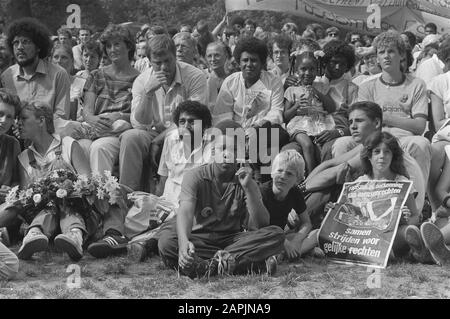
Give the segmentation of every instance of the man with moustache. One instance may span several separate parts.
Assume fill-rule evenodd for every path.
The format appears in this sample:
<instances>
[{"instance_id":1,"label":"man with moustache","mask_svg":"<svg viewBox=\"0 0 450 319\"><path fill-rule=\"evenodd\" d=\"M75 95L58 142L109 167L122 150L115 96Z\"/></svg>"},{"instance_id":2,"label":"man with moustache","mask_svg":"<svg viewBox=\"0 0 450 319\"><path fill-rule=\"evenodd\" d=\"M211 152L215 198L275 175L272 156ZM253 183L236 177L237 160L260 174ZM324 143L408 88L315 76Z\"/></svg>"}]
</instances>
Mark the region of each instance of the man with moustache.
<instances>
[{"instance_id":1,"label":"man with moustache","mask_svg":"<svg viewBox=\"0 0 450 319\"><path fill-rule=\"evenodd\" d=\"M177 127L172 121L172 114L178 104L186 100L197 101L206 105L206 76L202 71L187 63L176 61L176 48L173 40L167 34L158 34L147 41L147 56L150 60L151 67L136 78L132 90L133 98L130 118L133 129L124 132L121 136L121 140L119 160L122 164L121 182L135 190L141 190L142 186L140 182L143 170L143 164L150 154L152 166L158 167L157 156L163 144L166 133Z\"/></svg>"},{"instance_id":2,"label":"man with moustache","mask_svg":"<svg viewBox=\"0 0 450 319\"><path fill-rule=\"evenodd\" d=\"M46 27L37 20L33 18L23 18L13 22L8 28L7 35L7 44L10 50L14 55L16 63L4 71L1 77L1 85L12 93L18 95L22 102L33 102L38 101L48 105L53 109L55 124L56 128L60 127L63 122L67 119L70 113L70 78L66 71L62 68L49 62L45 58L50 54L51 46L50 33Z\"/></svg>"}]
</instances>

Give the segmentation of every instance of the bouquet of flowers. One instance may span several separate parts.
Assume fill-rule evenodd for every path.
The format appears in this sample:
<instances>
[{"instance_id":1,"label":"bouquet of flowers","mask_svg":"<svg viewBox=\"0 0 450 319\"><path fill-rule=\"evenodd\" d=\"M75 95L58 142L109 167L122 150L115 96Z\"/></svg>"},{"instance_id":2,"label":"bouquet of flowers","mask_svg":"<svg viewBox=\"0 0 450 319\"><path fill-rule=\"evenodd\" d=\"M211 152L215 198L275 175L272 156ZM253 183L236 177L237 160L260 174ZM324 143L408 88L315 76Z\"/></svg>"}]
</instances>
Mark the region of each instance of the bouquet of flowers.
<instances>
[{"instance_id":1,"label":"bouquet of flowers","mask_svg":"<svg viewBox=\"0 0 450 319\"><path fill-rule=\"evenodd\" d=\"M8 207L16 207L20 209L24 218L30 222L43 208L55 206L60 207L70 206L75 207L77 211L83 214L89 213L93 209L103 215L109 210L109 205L118 205L122 208L127 209L126 196L128 190L124 189L118 182L116 177L112 176L110 171L105 171L104 175L97 174L90 177L83 175L77 175L68 170L62 169L58 169L36 180L25 188L21 189L17 186L11 189L5 199Z\"/></svg>"}]
</instances>

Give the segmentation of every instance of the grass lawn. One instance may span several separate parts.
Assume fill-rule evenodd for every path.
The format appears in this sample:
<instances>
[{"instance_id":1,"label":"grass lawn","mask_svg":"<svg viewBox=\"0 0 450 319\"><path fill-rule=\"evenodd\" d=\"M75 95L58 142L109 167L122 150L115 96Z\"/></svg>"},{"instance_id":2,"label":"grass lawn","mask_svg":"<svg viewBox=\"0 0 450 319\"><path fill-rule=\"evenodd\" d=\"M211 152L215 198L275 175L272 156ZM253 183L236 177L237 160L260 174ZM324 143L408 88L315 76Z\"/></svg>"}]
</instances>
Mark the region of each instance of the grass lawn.
<instances>
[{"instance_id":1,"label":"grass lawn","mask_svg":"<svg viewBox=\"0 0 450 319\"><path fill-rule=\"evenodd\" d=\"M126 257L113 257L101 260L96 259L86 254L79 263L81 275L81 287L69 289L66 283L70 273L65 270L72 263L68 256L52 251L37 254L32 261L21 261L19 274L14 281L0 281L0 299L43 298L47 299L136 298L172 298L183 299L196 298L205 299L216 298L245 299L276 298L285 299L310 298L450 298L450 268L433 265L414 264L402 261L390 263L386 269L381 270L380 288L368 288L367 281L370 274L365 267L341 265L311 257L306 257L294 263L279 263L276 276L255 275L215 277L192 280L186 277L180 277L176 271L165 269L159 257L153 257L145 262L136 264L129 261ZM18 247L14 247L13 251L17 251Z\"/></svg>"}]
</instances>

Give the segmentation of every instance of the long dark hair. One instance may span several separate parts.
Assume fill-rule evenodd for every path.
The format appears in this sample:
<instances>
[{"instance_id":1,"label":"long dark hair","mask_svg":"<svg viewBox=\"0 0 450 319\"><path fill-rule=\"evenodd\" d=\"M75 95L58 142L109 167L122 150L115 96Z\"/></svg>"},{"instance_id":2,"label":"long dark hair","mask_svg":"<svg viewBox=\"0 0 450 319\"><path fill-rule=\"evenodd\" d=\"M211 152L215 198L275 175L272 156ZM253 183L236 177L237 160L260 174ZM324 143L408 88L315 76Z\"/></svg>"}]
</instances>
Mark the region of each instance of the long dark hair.
<instances>
[{"instance_id":1,"label":"long dark hair","mask_svg":"<svg viewBox=\"0 0 450 319\"><path fill-rule=\"evenodd\" d=\"M407 174L403 159L403 151L400 146L398 141L394 136L387 132L378 131L371 134L366 140L364 144L364 147L360 155L362 163L362 172L367 175L373 177L373 168L370 159L372 157L372 153L375 148L382 143L383 143L389 148L392 153L392 160L390 166L390 168L394 174L405 176L405 177L409 178L409 175Z\"/></svg>"}]
</instances>

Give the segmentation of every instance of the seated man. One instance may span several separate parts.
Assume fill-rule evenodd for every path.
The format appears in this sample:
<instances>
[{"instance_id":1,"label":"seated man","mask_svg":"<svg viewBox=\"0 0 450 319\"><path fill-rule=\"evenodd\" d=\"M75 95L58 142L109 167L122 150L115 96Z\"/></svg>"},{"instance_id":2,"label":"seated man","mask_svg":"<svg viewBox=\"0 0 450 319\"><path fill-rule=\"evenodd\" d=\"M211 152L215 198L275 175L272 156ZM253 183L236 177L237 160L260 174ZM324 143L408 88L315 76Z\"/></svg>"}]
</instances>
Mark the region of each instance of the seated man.
<instances>
[{"instance_id":1,"label":"seated man","mask_svg":"<svg viewBox=\"0 0 450 319\"><path fill-rule=\"evenodd\" d=\"M306 180L300 187L304 192L311 193L307 198L307 207L315 228L319 226L323 215L325 202L337 199L331 197L339 195L340 188L338 186L344 182L351 181L362 175L360 154L364 142L371 133L382 128L383 113L380 107L376 103L370 102L357 102L350 106L349 113L350 130L352 135L352 142L357 146L341 156L340 156L324 162L315 168L310 174ZM415 199L416 205L420 212L423 208L426 184L418 164L412 157L405 152L403 155L404 165L417 192Z\"/></svg>"},{"instance_id":2,"label":"seated man","mask_svg":"<svg viewBox=\"0 0 450 319\"><path fill-rule=\"evenodd\" d=\"M262 201L262 197L256 182L252 179L248 167L238 169L236 161L237 146L235 140L236 134L230 135L222 131L223 135L215 136L214 155L214 162L191 170L185 174L181 187L180 202L176 220L172 222L172 227L162 233L158 245L160 256L167 267L179 269L182 274L192 278L221 273L233 274L246 271L251 267L258 268L263 265L269 274L273 274L276 263L274 256L282 251L285 237L282 229L276 226L269 226L270 216ZM244 228L250 229L243 233Z\"/></svg>"},{"instance_id":3,"label":"seated man","mask_svg":"<svg viewBox=\"0 0 450 319\"><path fill-rule=\"evenodd\" d=\"M286 232L286 238L284 244L285 255L290 259L294 259L300 257L302 253L301 249L304 240L311 229L311 222L308 214L304 213L306 209L306 205L304 200L303 195L296 185L304 178L305 162L299 153L293 150L287 150L278 154L273 161L272 166L271 180L261 185L260 188L264 204L268 211L270 216L270 225L275 225L284 229L288 224L291 229ZM297 226L298 222L301 224Z\"/></svg>"},{"instance_id":4,"label":"seated man","mask_svg":"<svg viewBox=\"0 0 450 319\"><path fill-rule=\"evenodd\" d=\"M173 203L175 207L178 207L178 199L180 194L183 177L187 172L193 168L209 162L211 155L210 145L206 130L210 128L212 120L210 110L204 105L195 101L184 101L178 105L173 115L173 121L177 124L178 130L174 130L169 133L165 139L158 172L160 179L156 195L161 195L167 200ZM160 231L157 231L155 235L152 229L144 239L133 239L128 248L128 252L130 259L137 261L144 261L146 257L157 252L157 243ZM162 225L160 230L164 229Z\"/></svg>"}]
</instances>

